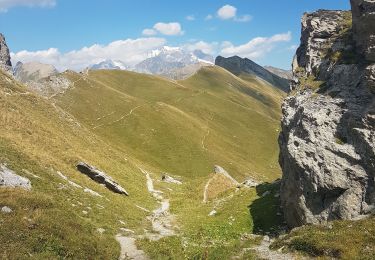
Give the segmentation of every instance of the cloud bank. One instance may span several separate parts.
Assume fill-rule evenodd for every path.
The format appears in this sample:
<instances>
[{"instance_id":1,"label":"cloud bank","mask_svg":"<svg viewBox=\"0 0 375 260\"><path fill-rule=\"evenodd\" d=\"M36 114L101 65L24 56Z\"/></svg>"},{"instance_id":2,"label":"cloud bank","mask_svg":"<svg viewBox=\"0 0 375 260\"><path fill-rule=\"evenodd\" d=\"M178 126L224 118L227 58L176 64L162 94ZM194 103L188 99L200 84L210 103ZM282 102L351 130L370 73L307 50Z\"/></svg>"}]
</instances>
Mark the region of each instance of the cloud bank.
<instances>
[{"instance_id":1,"label":"cloud bank","mask_svg":"<svg viewBox=\"0 0 375 260\"><path fill-rule=\"evenodd\" d=\"M68 69L79 71L84 69L89 66L103 61L107 59L120 60L129 66L133 66L138 63L149 57L152 50L159 48L167 44L167 40L159 37L148 37L144 38L119 40L112 42L107 45L103 45L95 44L91 46L65 53L61 53L57 48L51 48L46 50L36 51L29 51L25 50L15 53L11 53L12 63L15 64L19 61L26 62L37 61L42 63L51 64L61 71ZM265 56L269 53L281 43L290 42L292 33L288 32L274 35L270 37L256 37L244 44L236 45L228 41L220 42L207 42L198 40L180 44L180 47L189 51L199 50L211 55L221 55L227 57L236 55L256 60Z\"/></svg>"},{"instance_id":2,"label":"cloud bank","mask_svg":"<svg viewBox=\"0 0 375 260\"><path fill-rule=\"evenodd\" d=\"M148 54L154 49L158 48L166 44L166 40L163 38L140 38L136 39L128 39L115 41L107 45L102 45L96 44L89 47L85 47L79 50L76 50L65 53L61 53L58 49L54 48L33 52L24 50L16 53L11 53L12 63L15 64L19 61L25 62L38 61L42 63L53 64L58 70L62 71L68 69L79 71L93 64L95 64L107 59L120 60L126 64L132 66L147 58Z\"/></svg>"}]
</instances>

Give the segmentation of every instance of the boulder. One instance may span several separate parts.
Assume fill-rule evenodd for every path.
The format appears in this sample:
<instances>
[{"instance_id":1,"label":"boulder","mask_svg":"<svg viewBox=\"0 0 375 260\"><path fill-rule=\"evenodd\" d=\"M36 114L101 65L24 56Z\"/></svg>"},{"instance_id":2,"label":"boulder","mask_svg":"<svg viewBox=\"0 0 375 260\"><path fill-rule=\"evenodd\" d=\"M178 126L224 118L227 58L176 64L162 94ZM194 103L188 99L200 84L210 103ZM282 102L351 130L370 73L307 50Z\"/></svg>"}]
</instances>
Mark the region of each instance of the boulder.
<instances>
[{"instance_id":1,"label":"boulder","mask_svg":"<svg viewBox=\"0 0 375 260\"><path fill-rule=\"evenodd\" d=\"M24 177L22 177L18 175L13 171L7 168L7 166L3 164L0 164L0 189L1 187L18 188L22 188L26 190L30 190L31 188L31 184L30 180Z\"/></svg>"},{"instance_id":2,"label":"boulder","mask_svg":"<svg viewBox=\"0 0 375 260\"><path fill-rule=\"evenodd\" d=\"M96 182L104 185L110 190L116 193L123 194L127 196L129 195L127 191L116 182L109 176L105 173L90 165L83 162L81 162L77 164L77 170L86 175L90 178Z\"/></svg>"},{"instance_id":3,"label":"boulder","mask_svg":"<svg viewBox=\"0 0 375 260\"><path fill-rule=\"evenodd\" d=\"M162 181L169 183L172 183L180 185L183 183L181 181L174 178L166 174L165 173L162 177Z\"/></svg>"},{"instance_id":4,"label":"boulder","mask_svg":"<svg viewBox=\"0 0 375 260\"><path fill-rule=\"evenodd\" d=\"M10 207L6 206L4 206L1 208L1 212L4 213L8 214L12 212L13 211Z\"/></svg>"}]
</instances>

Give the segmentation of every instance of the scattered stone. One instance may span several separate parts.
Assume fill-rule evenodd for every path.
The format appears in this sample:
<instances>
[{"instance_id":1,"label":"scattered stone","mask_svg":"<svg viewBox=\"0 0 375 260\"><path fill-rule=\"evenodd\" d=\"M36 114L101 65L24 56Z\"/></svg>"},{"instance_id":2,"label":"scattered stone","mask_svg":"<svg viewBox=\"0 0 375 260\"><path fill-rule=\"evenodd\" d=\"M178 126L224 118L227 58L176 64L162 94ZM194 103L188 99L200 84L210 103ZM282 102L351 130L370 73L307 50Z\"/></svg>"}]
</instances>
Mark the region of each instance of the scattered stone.
<instances>
[{"instance_id":1,"label":"scattered stone","mask_svg":"<svg viewBox=\"0 0 375 260\"><path fill-rule=\"evenodd\" d=\"M270 194L270 191L266 191L260 196L263 197L264 197Z\"/></svg>"},{"instance_id":2,"label":"scattered stone","mask_svg":"<svg viewBox=\"0 0 375 260\"><path fill-rule=\"evenodd\" d=\"M22 188L26 190L31 190L31 184L30 180L24 177L18 176L20 175L15 174L15 172L7 168L5 164L0 164L0 187L18 188Z\"/></svg>"},{"instance_id":3,"label":"scattered stone","mask_svg":"<svg viewBox=\"0 0 375 260\"><path fill-rule=\"evenodd\" d=\"M94 196L100 197L104 197L102 195L88 188L85 188L84 191L85 192L90 194Z\"/></svg>"},{"instance_id":4,"label":"scattered stone","mask_svg":"<svg viewBox=\"0 0 375 260\"><path fill-rule=\"evenodd\" d=\"M217 174L221 174L225 176L231 180L234 184L239 185L239 184L226 170L222 167L218 165L215 165L214 168L214 172Z\"/></svg>"},{"instance_id":5,"label":"scattered stone","mask_svg":"<svg viewBox=\"0 0 375 260\"><path fill-rule=\"evenodd\" d=\"M101 234L103 234L106 230L103 228L98 228L97 231Z\"/></svg>"},{"instance_id":6,"label":"scattered stone","mask_svg":"<svg viewBox=\"0 0 375 260\"><path fill-rule=\"evenodd\" d=\"M125 228L120 228L120 230L127 233L131 233L134 234L135 232L133 230Z\"/></svg>"},{"instance_id":7,"label":"scattered stone","mask_svg":"<svg viewBox=\"0 0 375 260\"><path fill-rule=\"evenodd\" d=\"M166 174L165 173L162 177L162 181L169 183L172 183L180 185L183 183L181 181L174 178Z\"/></svg>"},{"instance_id":8,"label":"scattered stone","mask_svg":"<svg viewBox=\"0 0 375 260\"><path fill-rule=\"evenodd\" d=\"M242 185L249 188L255 187L259 185L259 183L258 183L254 180L250 178L249 178L243 182Z\"/></svg>"},{"instance_id":9,"label":"scattered stone","mask_svg":"<svg viewBox=\"0 0 375 260\"><path fill-rule=\"evenodd\" d=\"M12 212L13 211L10 207L6 206L4 206L1 208L1 212L4 213L8 214Z\"/></svg>"},{"instance_id":10,"label":"scattered stone","mask_svg":"<svg viewBox=\"0 0 375 260\"><path fill-rule=\"evenodd\" d=\"M55 172L63 179L67 181L70 185L76 188L80 188L79 189L83 187L79 185L72 181L68 179L68 177L63 174L59 171Z\"/></svg>"},{"instance_id":11,"label":"scattered stone","mask_svg":"<svg viewBox=\"0 0 375 260\"><path fill-rule=\"evenodd\" d=\"M209 216L214 216L218 213L217 212L216 210L212 210L208 215Z\"/></svg>"},{"instance_id":12,"label":"scattered stone","mask_svg":"<svg viewBox=\"0 0 375 260\"><path fill-rule=\"evenodd\" d=\"M84 210L81 212L85 215L89 214L88 213L88 212Z\"/></svg>"},{"instance_id":13,"label":"scattered stone","mask_svg":"<svg viewBox=\"0 0 375 260\"><path fill-rule=\"evenodd\" d=\"M117 183L109 176L108 175L92 166L89 165L83 162L79 162L77 166L78 171L86 175L93 180L101 184L103 184L110 190L116 193L123 194L127 196L129 195L126 190Z\"/></svg>"}]
</instances>

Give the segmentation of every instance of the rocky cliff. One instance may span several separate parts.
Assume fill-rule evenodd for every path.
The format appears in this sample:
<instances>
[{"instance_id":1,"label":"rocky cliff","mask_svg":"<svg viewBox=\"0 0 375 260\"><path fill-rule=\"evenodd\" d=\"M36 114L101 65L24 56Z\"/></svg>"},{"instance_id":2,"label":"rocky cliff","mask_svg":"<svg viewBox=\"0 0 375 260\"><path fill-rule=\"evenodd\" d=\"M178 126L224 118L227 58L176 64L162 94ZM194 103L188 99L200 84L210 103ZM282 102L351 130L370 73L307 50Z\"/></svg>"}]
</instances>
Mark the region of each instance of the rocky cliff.
<instances>
[{"instance_id":1,"label":"rocky cliff","mask_svg":"<svg viewBox=\"0 0 375 260\"><path fill-rule=\"evenodd\" d=\"M5 40L5 37L0 32L0 69L1 69L9 73L12 73L12 66L9 51L8 47Z\"/></svg>"},{"instance_id":2,"label":"rocky cliff","mask_svg":"<svg viewBox=\"0 0 375 260\"><path fill-rule=\"evenodd\" d=\"M301 44L297 51L293 64L294 79L292 84L293 92L285 101L283 105L282 131L279 138L280 150L280 162L283 172L281 188L281 201L287 223L291 227L307 224L317 224L336 219L358 219L374 211L375 199L375 186L374 182L375 168L375 45L375 0L351 0L352 12L320 10L316 12L305 14L302 19L302 27Z\"/></svg>"},{"instance_id":3,"label":"rocky cliff","mask_svg":"<svg viewBox=\"0 0 375 260\"><path fill-rule=\"evenodd\" d=\"M241 74L249 74L260 78L271 84L276 87L286 92L289 92L289 80L278 76L249 59L236 56L231 57L227 58L219 56L215 59L215 65L219 66L229 71L238 77Z\"/></svg>"}]
</instances>

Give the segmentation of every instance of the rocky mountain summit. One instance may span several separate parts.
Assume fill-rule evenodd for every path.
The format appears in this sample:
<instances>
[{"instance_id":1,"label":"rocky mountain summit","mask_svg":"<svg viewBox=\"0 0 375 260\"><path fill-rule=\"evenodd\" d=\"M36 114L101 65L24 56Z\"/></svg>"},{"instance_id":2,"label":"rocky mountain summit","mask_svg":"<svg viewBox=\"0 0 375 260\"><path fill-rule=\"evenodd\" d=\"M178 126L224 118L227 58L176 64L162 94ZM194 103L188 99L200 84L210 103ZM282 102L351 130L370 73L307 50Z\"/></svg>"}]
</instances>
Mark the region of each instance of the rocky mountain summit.
<instances>
[{"instance_id":1,"label":"rocky mountain summit","mask_svg":"<svg viewBox=\"0 0 375 260\"><path fill-rule=\"evenodd\" d=\"M108 59L101 62L90 66L89 69L94 70L99 70L103 69L112 70L128 70L131 68L128 66L123 62L119 60L114 60Z\"/></svg>"},{"instance_id":2,"label":"rocky mountain summit","mask_svg":"<svg viewBox=\"0 0 375 260\"><path fill-rule=\"evenodd\" d=\"M218 56L215 61L215 65L219 66L224 68L232 73L237 76L243 73L252 75L260 78L280 89L286 92L290 91L289 90L289 80L280 77L266 69L249 59L236 56L225 58L221 56Z\"/></svg>"},{"instance_id":3,"label":"rocky mountain summit","mask_svg":"<svg viewBox=\"0 0 375 260\"><path fill-rule=\"evenodd\" d=\"M30 82L33 81L38 81L43 78L58 74L58 72L54 66L53 65L45 64L37 62L30 62L26 63L18 62L15 67L14 70L14 75L16 79L24 83Z\"/></svg>"},{"instance_id":4,"label":"rocky mountain summit","mask_svg":"<svg viewBox=\"0 0 375 260\"><path fill-rule=\"evenodd\" d=\"M10 55L8 46L7 45L5 39L5 37L0 32L0 69L1 69L9 73L12 73L12 67Z\"/></svg>"},{"instance_id":5,"label":"rocky mountain summit","mask_svg":"<svg viewBox=\"0 0 375 260\"><path fill-rule=\"evenodd\" d=\"M374 211L375 207L375 44L375 0L351 0L352 12L320 10L316 12L305 14L302 19L302 29L301 44L297 51L293 64L294 79L292 84L293 94L285 100L283 106L282 131L279 138L280 150L280 162L283 172L281 187L281 200L286 220L290 228L306 224L317 224L336 219L359 219Z\"/></svg>"},{"instance_id":6,"label":"rocky mountain summit","mask_svg":"<svg viewBox=\"0 0 375 260\"><path fill-rule=\"evenodd\" d=\"M193 74L197 71L204 66L211 65L213 58L209 55L206 54L201 51L195 51L191 52L179 47L174 47L164 46L164 47L154 50L150 53L149 57L138 64L132 69L137 72L163 76L168 78L175 79L183 79Z\"/></svg>"}]
</instances>

